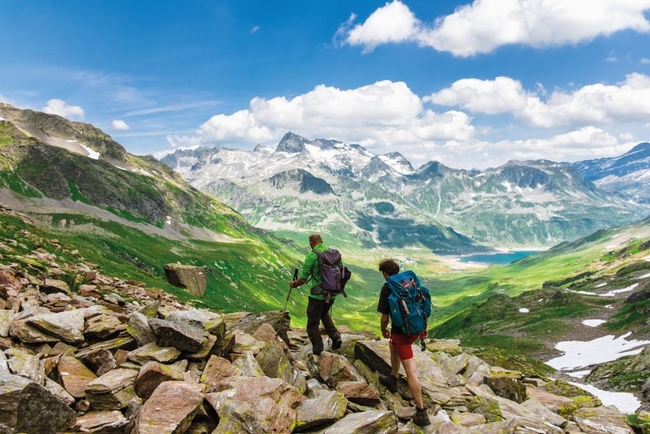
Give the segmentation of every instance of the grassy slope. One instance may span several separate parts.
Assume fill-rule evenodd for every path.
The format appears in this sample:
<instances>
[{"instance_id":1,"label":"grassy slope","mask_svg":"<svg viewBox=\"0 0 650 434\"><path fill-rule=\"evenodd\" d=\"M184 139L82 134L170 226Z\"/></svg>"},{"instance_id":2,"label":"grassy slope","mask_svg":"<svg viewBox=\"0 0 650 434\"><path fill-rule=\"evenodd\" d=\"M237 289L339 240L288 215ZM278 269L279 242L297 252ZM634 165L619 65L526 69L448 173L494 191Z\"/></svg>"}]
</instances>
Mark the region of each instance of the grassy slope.
<instances>
[{"instance_id":1,"label":"grassy slope","mask_svg":"<svg viewBox=\"0 0 650 434\"><path fill-rule=\"evenodd\" d=\"M38 220L46 220L49 224L40 230L46 236L55 237L81 252L88 260L101 264L107 274L140 281L175 293L184 298L189 296L165 282L163 268L165 263L176 262L208 267L208 286L205 296L196 304L225 311L246 310L256 312L284 308L292 268L300 263L307 252L306 237L293 235L299 246L256 230L247 225L240 216L208 196L191 189L184 189L182 180L176 180L169 172L159 179L126 172L107 164L35 143L4 122L0 122L0 148L7 151L1 159L0 184L23 197L62 197L102 208L128 221L161 227L166 214L175 211L188 224L212 229L229 235L238 241L233 243L192 240L178 241L152 235L134 228L81 213L65 214L51 212L38 216ZM343 240L326 239L326 243L342 249L345 262L354 273L348 288L349 298L337 300L334 311L337 322L355 329L377 329L378 317L376 310L377 295L383 281L376 270L377 262L383 257L396 256L405 268L415 269L432 291L437 310L432 320L433 326L439 326L459 313L466 315L474 305L497 293L512 296L541 288L545 282L590 270L604 252L602 243L612 238L610 233L602 232L580 242L559 246L551 251L534 255L507 267L494 266L480 272L448 273L449 268L435 259L427 249L374 250L366 251ZM296 325L303 325L308 290L306 286L293 291L288 307ZM163 169L156 162L129 156L131 163L152 174ZM557 324L538 319L517 327L538 328L539 333L553 331ZM619 328L640 317L631 311L620 313ZM126 199L136 203L147 201L148 206L139 208L141 215L130 213ZM512 302L502 299L498 312L510 312ZM453 337L455 328L448 325L446 335ZM70 220L84 230L72 230ZM486 321L477 316L476 323ZM44 184L44 173L50 176ZM38 145L38 152L30 152Z\"/></svg>"},{"instance_id":2,"label":"grassy slope","mask_svg":"<svg viewBox=\"0 0 650 434\"><path fill-rule=\"evenodd\" d=\"M294 267L300 265L309 250L273 237L242 239L235 243L212 242L196 240L179 241L157 236L117 223L78 213L70 214L33 214L29 216L40 221L50 220L51 226L36 225L0 213L0 230L4 237L18 240L24 238L19 232L25 230L45 239L56 239L70 250L77 250L88 261L98 264L103 273L123 279L143 282L149 287L157 287L174 294L184 301L194 299L193 305L227 312L242 311L261 312L271 310L283 309L286 303L295 326L304 326L308 285L293 290L287 304L288 283L292 276ZM374 327L376 320L375 306L369 305L367 300L374 299L374 290L380 286L378 273L352 261L346 263L353 272L353 277L348 286L349 297L337 300L334 313L339 323L354 329ZM197 300L188 293L167 283L164 272L164 264L177 263L207 267L208 286L203 297ZM27 246L25 254L37 246Z\"/></svg>"},{"instance_id":3,"label":"grassy slope","mask_svg":"<svg viewBox=\"0 0 650 434\"><path fill-rule=\"evenodd\" d=\"M433 332L436 337L461 339L464 345L496 348L534 356L547 355L552 351L552 344L571 334L574 325L598 312L602 313L606 305L614 305L613 316L602 326L611 331L634 330L636 336L650 336L650 328L645 322L650 301L642 298L634 302L626 301L627 294L623 294L618 301L610 297L600 297L595 294L606 290L627 288L634 284L644 285L640 277L650 272L650 264L646 259L650 251L648 223L644 222L627 230L602 231L578 242L557 246L549 251L531 256L508 266L493 266L479 273L459 279L440 280L438 290L444 295L437 298L454 304L445 305L441 312L457 312L451 316L442 315ZM475 291L476 295L462 298ZM523 307L529 312L519 312Z\"/></svg>"}]
</instances>

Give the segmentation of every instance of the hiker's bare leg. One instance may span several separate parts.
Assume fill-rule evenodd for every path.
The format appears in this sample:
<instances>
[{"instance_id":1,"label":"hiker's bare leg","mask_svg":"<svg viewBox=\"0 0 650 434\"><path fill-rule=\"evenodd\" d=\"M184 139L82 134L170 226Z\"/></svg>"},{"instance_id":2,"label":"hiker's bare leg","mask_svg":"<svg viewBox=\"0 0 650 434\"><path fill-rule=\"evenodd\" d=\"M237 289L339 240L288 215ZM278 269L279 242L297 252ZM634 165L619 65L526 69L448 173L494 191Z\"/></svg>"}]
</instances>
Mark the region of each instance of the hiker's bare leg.
<instances>
[{"instance_id":1,"label":"hiker's bare leg","mask_svg":"<svg viewBox=\"0 0 650 434\"><path fill-rule=\"evenodd\" d=\"M399 378L400 362L399 355L393 344L389 342L390 355L391 359L391 373L394 377Z\"/></svg>"},{"instance_id":2,"label":"hiker's bare leg","mask_svg":"<svg viewBox=\"0 0 650 434\"><path fill-rule=\"evenodd\" d=\"M424 405L422 392L421 385L417 372L417 367L414 357L406 360L402 360L402 364L406 372L408 385L414 400L418 408L424 408Z\"/></svg>"}]
</instances>

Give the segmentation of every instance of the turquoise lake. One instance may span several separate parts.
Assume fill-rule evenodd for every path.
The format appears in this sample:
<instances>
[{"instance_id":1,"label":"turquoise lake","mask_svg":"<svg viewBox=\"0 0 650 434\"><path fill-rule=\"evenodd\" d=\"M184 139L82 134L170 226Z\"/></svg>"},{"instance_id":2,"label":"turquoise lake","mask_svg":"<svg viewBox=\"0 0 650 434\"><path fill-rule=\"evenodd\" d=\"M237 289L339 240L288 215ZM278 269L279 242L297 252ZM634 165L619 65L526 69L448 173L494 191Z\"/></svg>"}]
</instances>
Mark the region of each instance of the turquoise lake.
<instances>
[{"instance_id":1,"label":"turquoise lake","mask_svg":"<svg viewBox=\"0 0 650 434\"><path fill-rule=\"evenodd\" d=\"M506 252L484 253L465 256L460 258L460 262L476 262L493 264L506 265L530 255L534 253L538 253L540 251L512 251L510 252Z\"/></svg>"}]
</instances>

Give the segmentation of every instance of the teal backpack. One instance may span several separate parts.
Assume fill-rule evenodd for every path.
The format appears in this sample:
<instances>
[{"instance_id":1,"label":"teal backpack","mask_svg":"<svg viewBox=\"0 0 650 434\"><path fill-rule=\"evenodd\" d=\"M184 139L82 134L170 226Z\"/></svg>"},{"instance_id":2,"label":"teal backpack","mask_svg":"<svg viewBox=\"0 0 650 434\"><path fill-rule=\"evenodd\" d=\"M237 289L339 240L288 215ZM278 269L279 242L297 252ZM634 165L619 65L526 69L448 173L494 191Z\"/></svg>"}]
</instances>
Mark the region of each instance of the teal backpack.
<instances>
[{"instance_id":1,"label":"teal backpack","mask_svg":"<svg viewBox=\"0 0 650 434\"><path fill-rule=\"evenodd\" d=\"M388 277L387 284L391 292L388 299L391 321L393 325L401 328L407 336L411 336L419 334L427 329L428 319L432 311L432 306L430 293L429 289L421 285L419 278L412 270L407 270L402 272Z\"/></svg>"}]
</instances>

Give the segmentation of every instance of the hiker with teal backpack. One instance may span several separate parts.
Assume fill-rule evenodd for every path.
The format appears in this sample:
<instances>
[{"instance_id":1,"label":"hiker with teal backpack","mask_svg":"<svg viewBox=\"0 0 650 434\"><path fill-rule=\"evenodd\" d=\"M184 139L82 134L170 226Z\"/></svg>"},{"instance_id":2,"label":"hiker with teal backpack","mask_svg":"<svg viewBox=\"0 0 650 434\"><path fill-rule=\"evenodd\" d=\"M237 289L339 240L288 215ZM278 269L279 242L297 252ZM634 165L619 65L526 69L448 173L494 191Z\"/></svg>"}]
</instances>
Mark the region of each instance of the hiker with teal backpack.
<instances>
[{"instance_id":1,"label":"hiker with teal backpack","mask_svg":"<svg viewBox=\"0 0 650 434\"><path fill-rule=\"evenodd\" d=\"M382 336L389 340L389 344L391 363L391 375L379 374L379 381L393 393L398 392L400 362L406 373L408 386L416 405L416 412L412 420L416 425L425 426L431 424L424 403L421 385L418 375L416 362L413 355L413 343L419 338L424 348L424 340L427 336L428 317L431 313L431 300L429 290L421 285L418 277L411 269L400 273L398 264L392 259L384 259L379 264L379 269L386 281L381 290L377 311L382 314L380 322ZM389 322L392 327L388 330Z\"/></svg>"},{"instance_id":2,"label":"hiker with teal backpack","mask_svg":"<svg viewBox=\"0 0 650 434\"><path fill-rule=\"evenodd\" d=\"M341 263L341 256L337 249L327 248L319 234L312 234L309 238L309 243L312 250L306 257L298 278L290 281L290 288L294 288L311 281L312 285L310 291L307 309L307 333L312 346L313 356L319 356L325 347L320 333L320 322L324 325L325 330L332 342L332 351L341 348L342 342L340 334L333 322L331 315L332 306L337 295L342 294L346 297L344 287L351 274Z\"/></svg>"}]
</instances>

